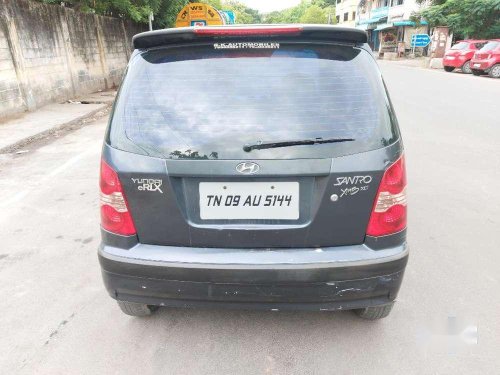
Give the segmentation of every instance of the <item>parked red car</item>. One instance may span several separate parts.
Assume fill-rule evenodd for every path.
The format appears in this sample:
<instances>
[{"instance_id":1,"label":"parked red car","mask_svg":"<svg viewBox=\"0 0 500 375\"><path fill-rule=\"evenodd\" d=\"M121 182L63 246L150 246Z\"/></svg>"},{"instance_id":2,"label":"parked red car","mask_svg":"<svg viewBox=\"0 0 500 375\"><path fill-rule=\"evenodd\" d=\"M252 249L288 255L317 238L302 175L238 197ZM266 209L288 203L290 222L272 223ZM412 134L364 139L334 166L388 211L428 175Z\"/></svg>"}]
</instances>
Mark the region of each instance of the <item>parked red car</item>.
<instances>
[{"instance_id":1,"label":"parked red car","mask_svg":"<svg viewBox=\"0 0 500 375\"><path fill-rule=\"evenodd\" d=\"M484 46L488 42L485 40L463 40L457 42L451 49L446 52L443 61L444 71L451 72L457 68L461 69L463 73L469 74L473 71L471 71L470 61L476 52Z\"/></svg>"},{"instance_id":2,"label":"parked red car","mask_svg":"<svg viewBox=\"0 0 500 375\"><path fill-rule=\"evenodd\" d=\"M475 53L470 63L471 68L474 75L488 74L494 78L500 78L500 39L496 39L488 42L485 46Z\"/></svg>"}]
</instances>

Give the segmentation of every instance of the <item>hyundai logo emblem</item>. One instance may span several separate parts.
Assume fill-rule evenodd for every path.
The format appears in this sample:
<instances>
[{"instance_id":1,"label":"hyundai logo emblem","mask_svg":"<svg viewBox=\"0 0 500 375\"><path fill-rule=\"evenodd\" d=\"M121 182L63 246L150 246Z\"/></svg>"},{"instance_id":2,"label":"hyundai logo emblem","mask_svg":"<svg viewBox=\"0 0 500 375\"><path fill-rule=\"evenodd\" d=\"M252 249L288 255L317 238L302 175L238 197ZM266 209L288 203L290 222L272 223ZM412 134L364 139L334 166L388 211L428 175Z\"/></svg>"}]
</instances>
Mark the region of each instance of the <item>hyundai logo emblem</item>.
<instances>
[{"instance_id":1,"label":"hyundai logo emblem","mask_svg":"<svg viewBox=\"0 0 500 375\"><path fill-rule=\"evenodd\" d=\"M236 167L236 169L239 173L246 174L254 174L260 171L260 167L258 164L251 162L241 162L243 163L239 163Z\"/></svg>"}]
</instances>

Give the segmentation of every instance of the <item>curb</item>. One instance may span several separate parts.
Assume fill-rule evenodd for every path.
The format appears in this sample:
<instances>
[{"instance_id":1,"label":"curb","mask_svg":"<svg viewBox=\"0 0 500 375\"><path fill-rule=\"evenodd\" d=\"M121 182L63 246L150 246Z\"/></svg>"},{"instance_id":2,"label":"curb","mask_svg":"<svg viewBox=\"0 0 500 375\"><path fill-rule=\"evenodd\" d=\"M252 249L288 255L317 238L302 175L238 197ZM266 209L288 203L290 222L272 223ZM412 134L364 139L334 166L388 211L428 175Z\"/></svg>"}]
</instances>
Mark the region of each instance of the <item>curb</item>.
<instances>
[{"instance_id":1,"label":"curb","mask_svg":"<svg viewBox=\"0 0 500 375\"><path fill-rule=\"evenodd\" d=\"M0 148L0 154L7 154L12 153L19 149L28 145L29 144L46 137L54 134L60 131L67 130L72 129L70 128L81 126L88 122L88 120L96 116L100 117L106 114L106 113L111 107L113 103L106 103L101 107L93 110L87 113L72 120L55 126L35 134L32 134L10 145Z\"/></svg>"}]
</instances>

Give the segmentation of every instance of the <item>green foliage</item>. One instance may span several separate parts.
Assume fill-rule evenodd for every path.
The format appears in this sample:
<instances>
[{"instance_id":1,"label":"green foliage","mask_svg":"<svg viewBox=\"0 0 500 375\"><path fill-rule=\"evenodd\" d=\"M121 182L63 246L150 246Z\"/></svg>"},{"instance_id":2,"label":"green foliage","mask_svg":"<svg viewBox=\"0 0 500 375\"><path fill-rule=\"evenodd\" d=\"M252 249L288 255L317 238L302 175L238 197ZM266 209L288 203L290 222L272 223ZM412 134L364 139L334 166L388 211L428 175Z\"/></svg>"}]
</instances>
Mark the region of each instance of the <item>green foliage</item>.
<instances>
[{"instance_id":1,"label":"green foliage","mask_svg":"<svg viewBox=\"0 0 500 375\"><path fill-rule=\"evenodd\" d=\"M327 23L327 20L328 16L325 11L325 10L321 8L317 5L311 5L311 6L307 8L302 16L301 15L300 21L301 23L312 24L323 24Z\"/></svg>"},{"instance_id":2,"label":"green foliage","mask_svg":"<svg viewBox=\"0 0 500 375\"><path fill-rule=\"evenodd\" d=\"M190 2L198 2L210 5L219 10L220 10L223 8L221 0L204 0L194 1L194 0Z\"/></svg>"},{"instance_id":3,"label":"green foliage","mask_svg":"<svg viewBox=\"0 0 500 375\"><path fill-rule=\"evenodd\" d=\"M61 4L67 7L72 8L78 11L100 14L101 15L124 18L128 18L137 22L148 22L148 15L152 12L156 15L165 3L181 3L184 1L146 0L67 0L63 1L59 0L37 0L44 3Z\"/></svg>"},{"instance_id":4,"label":"green foliage","mask_svg":"<svg viewBox=\"0 0 500 375\"><path fill-rule=\"evenodd\" d=\"M219 10L230 10L234 12L236 17L236 23L241 24L255 24L263 22L261 16L257 10L250 8L243 4L237 1L233 0L223 1L222 6Z\"/></svg>"},{"instance_id":5,"label":"green foliage","mask_svg":"<svg viewBox=\"0 0 500 375\"><path fill-rule=\"evenodd\" d=\"M335 22L335 0L302 0L297 6L280 11L271 12L263 17L263 21L266 23L307 23L326 24L328 21L328 16L330 13L332 22Z\"/></svg>"},{"instance_id":6,"label":"green foliage","mask_svg":"<svg viewBox=\"0 0 500 375\"><path fill-rule=\"evenodd\" d=\"M448 0L416 0L417 3L421 5L425 3L429 3L429 5L439 5L443 4Z\"/></svg>"},{"instance_id":7,"label":"green foliage","mask_svg":"<svg viewBox=\"0 0 500 375\"><path fill-rule=\"evenodd\" d=\"M174 27L176 17L182 8L190 2L198 2L189 0L62 0L36 0L44 3L61 4L67 7L80 11L115 17L125 18L142 23L147 23L149 14L154 13L154 28ZM236 23L242 24L267 23L315 23L322 24L327 23L329 13L333 22L335 21L335 7L336 0L303 0L297 6L265 15L261 15L257 10L250 8L236 0L200 0L198 1L211 5L220 10L232 10L236 16Z\"/></svg>"},{"instance_id":8,"label":"green foliage","mask_svg":"<svg viewBox=\"0 0 500 375\"><path fill-rule=\"evenodd\" d=\"M500 0L434 0L431 6L420 11L417 16L427 21L432 26L449 26L451 31L464 37L483 38L496 38L500 37Z\"/></svg>"},{"instance_id":9,"label":"green foliage","mask_svg":"<svg viewBox=\"0 0 500 375\"><path fill-rule=\"evenodd\" d=\"M178 14L181 10L187 3L185 0L160 0L161 4L159 9L155 16L154 27L155 29L162 28L173 27Z\"/></svg>"}]
</instances>

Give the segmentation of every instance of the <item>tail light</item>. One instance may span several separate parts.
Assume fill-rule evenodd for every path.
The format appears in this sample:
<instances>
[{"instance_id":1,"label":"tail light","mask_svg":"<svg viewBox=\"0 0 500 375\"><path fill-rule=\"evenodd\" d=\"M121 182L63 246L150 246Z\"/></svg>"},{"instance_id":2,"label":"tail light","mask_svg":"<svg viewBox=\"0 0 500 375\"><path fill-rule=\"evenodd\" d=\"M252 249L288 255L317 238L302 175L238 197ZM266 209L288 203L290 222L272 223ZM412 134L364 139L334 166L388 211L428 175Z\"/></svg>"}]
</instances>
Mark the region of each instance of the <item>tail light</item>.
<instances>
[{"instance_id":1,"label":"tail light","mask_svg":"<svg viewBox=\"0 0 500 375\"><path fill-rule=\"evenodd\" d=\"M474 55L474 59L481 59L479 60L485 59L489 59L490 57L490 55L488 54L481 53L477 53Z\"/></svg>"},{"instance_id":2,"label":"tail light","mask_svg":"<svg viewBox=\"0 0 500 375\"><path fill-rule=\"evenodd\" d=\"M278 26L262 27L259 26L255 27L222 27L218 28L212 27L202 27L194 29L195 34L199 35L214 36L223 36L268 35L293 34L298 34L302 31L302 27L298 26Z\"/></svg>"},{"instance_id":3,"label":"tail light","mask_svg":"<svg viewBox=\"0 0 500 375\"><path fill-rule=\"evenodd\" d=\"M101 222L102 228L110 232L121 235L133 235L137 233L132 219L122 187L117 174L107 163L101 160L100 183L100 200Z\"/></svg>"},{"instance_id":4,"label":"tail light","mask_svg":"<svg viewBox=\"0 0 500 375\"><path fill-rule=\"evenodd\" d=\"M406 174L404 154L399 159L386 170L384 174L378 190L376 200L372 211L367 230L367 235L372 236L383 236L396 233L406 228L407 222Z\"/></svg>"}]
</instances>

